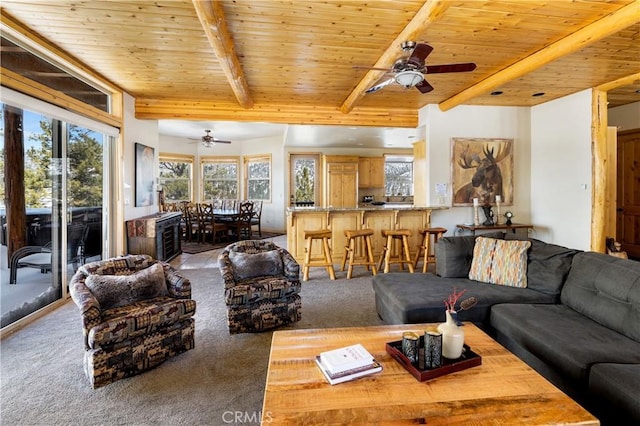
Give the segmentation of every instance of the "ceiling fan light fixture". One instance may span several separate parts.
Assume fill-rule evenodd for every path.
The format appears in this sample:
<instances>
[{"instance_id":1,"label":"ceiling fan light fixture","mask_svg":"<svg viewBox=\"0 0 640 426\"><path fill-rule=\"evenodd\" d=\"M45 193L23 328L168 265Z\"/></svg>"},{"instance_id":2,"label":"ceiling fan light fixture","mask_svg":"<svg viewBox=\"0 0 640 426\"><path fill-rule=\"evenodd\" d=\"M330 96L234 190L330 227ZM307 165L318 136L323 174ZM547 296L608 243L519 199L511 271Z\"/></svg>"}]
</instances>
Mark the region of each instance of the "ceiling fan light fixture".
<instances>
[{"instance_id":1,"label":"ceiling fan light fixture","mask_svg":"<svg viewBox=\"0 0 640 426\"><path fill-rule=\"evenodd\" d=\"M419 84L424 80L424 76L420 72L413 70L409 70L407 71L403 71L396 74L394 78L395 78L396 83L406 88L410 88L415 86Z\"/></svg>"}]
</instances>

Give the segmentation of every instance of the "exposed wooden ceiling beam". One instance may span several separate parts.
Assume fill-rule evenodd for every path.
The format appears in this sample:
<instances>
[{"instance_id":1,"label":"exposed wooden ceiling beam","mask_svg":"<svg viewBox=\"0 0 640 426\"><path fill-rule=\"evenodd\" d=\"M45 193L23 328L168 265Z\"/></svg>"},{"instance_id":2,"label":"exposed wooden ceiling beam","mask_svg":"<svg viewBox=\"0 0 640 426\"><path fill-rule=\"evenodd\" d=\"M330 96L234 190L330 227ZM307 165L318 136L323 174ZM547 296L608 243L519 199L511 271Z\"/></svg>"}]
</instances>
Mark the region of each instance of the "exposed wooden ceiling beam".
<instances>
[{"instance_id":1,"label":"exposed wooden ceiling beam","mask_svg":"<svg viewBox=\"0 0 640 426\"><path fill-rule=\"evenodd\" d=\"M213 0L193 0L192 2L202 26L227 79L240 105L244 108L252 108L253 102L245 76L242 68L235 53L234 44L231 36L228 30L223 10L220 2Z\"/></svg>"},{"instance_id":2,"label":"exposed wooden ceiling beam","mask_svg":"<svg viewBox=\"0 0 640 426\"><path fill-rule=\"evenodd\" d=\"M409 40L416 40L417 37L424 32L429 25L439 19L449 7L449 2L438 0L427 0L421 8L407 25L393 41L373 66L375 68L391 68L398 56L400 43ZM353 109L356 102L364 96L365 92L371 85L379 80L385 72L376 70L369 70L345 100L339 109L344 113L348 113Z\"/></svg>"},{"instance_id":3,"label":"exposed wooden ceiling beam","mask_svg":"<svg viewBox=\"0 0 640 426\"><path fill-rule=\"evenodd\" d=\"M596 90L607 91L615 89L619 87L633 84L637 84L640 80L640 72L624 77L615 80L601 85L596 87Z\"/></svg>"},{"instance_id":4,"label":"exposed wooden ceiling beam","mask_svg":"<svg viewBox=\"0 0 640 426\"><path fill-rule=\"evenodd\" d=\"M578 51L595 42L620 31L640 21L640 3L635 2L623 7L601 19L547 46L527 57L507 67L444 101L439 104L441 110L446 111L475 97L486 93L508 82L518 78L564 56Z\"/></svg>"},{"instance_id":5,"label":"exposed wooden ceiling beam","mask_svg":"<svg viewBox=\"0 0 640 426\"><path fill-rule=\"evenodd\" d=\"M389 108L357 107L349 114L342 114L338 107L303 105L257 104L252 109L244 109L235 104L189 100L135 98L135 116L139 119L171 119L194 120L243 121L261 121L275 123L295 124L340 125L414 128L418 126L418 114L414 108Z\"/></svg>"}]
</instances>

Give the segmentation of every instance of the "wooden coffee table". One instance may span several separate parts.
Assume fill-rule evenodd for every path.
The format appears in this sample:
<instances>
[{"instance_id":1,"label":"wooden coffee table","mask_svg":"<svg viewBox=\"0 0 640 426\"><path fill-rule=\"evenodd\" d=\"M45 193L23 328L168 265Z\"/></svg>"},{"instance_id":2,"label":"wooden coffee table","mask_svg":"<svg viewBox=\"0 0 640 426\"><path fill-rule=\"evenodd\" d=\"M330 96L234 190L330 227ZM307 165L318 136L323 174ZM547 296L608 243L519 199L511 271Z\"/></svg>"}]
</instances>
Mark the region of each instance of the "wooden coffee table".
<instances>
[{"instance_id":1,"label":"wooden coffee table","mask_svg":"<svg viewBox=\"0 0 640 426\"><path fill-rule=\"evenodd\" d=\"M540 375L472 324L465 325L465 342L482 357L482 365L420 383L385 351L386 342L400 340L403 331L423 331L428 325L408 325L280 331L274 332L271 349L262 414L263 424L285 424L300 425L323 424L410 424L449 425L457 423L490 424L561 424L600 425L599 421L587 411ZM383 372L332 386L327 383L313 360L320 352L360 342L383 366Z\"/></svg>"}]
</instances>

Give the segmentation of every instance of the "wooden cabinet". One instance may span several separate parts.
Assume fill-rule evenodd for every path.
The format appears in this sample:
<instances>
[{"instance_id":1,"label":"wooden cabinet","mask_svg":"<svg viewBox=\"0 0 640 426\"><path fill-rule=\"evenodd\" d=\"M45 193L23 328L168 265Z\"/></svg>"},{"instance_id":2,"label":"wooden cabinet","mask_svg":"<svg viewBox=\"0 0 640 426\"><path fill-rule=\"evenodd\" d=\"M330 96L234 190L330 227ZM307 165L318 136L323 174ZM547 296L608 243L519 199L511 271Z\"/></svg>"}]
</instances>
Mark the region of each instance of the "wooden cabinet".
<instances>
[{"instance_id":1,"label":"wooden cabinet","mask_svg":"<svg viewBox=\"0 0 640 426\"><path fill-rule=\"evenodd\" d=\"M127 245L129 254L147 254L158 260L169 261L181 253L180 225L182 214L178 212L174 213L163 213L151 215L130 220L126 222L127 232Z\"/></svg>"},{"instance_id":2,"label":"wooden cabinet","mask_svg":"<svg viewBox=\"0 0 640 426\"><path fill-rule=\"evenodd\" d=\"M358 168L357 157L339 156L325 156L326 186L325 206L335 208L353 208L357 206L357 196Z\"/></svg>"},{"instance_id":3,"label":"wooden cabinet","mask_svg":"<svg viewBox=\"0 0 640 426\"><path fill-rule=\"evenodd\" d=\"M358 163L358 184L359 188L384 188L384 157L360 157Z\"/></svg>"}]
</instances>

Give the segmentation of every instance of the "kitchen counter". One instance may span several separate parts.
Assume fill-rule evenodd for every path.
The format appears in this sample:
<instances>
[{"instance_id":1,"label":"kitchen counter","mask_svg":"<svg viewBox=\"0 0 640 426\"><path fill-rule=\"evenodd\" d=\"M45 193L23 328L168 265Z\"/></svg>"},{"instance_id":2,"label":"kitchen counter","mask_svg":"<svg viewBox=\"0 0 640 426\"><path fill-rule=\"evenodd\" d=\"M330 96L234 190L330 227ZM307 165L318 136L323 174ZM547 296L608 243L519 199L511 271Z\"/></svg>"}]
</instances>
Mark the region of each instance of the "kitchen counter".
<instances>
[{"instance_id":1,"label":"kitchen counter","mask_svg":"<svg viewBox=\"0 0 640 426\"><path fill-rule=\"evenodd\" d=\"M448 206L415 206L410 203L387 203L383 205L360 204L356 207L337 208L331 207L291 207L287 208L287 213L304 212L331 212L354 211L368 211L391 210L415 211L432 210L441 210L448 209Z\"/></svg>"},{"instance_id":2,"label":"kitchen counter","mask_svg":"<svg viewBox=\"0 0 640 426\"><path fill-rule=\"evenodd\" d=\"M301 265L304 261L306 244L304 237L304 231L326 229L330 229L332 234L330 242L334 265L339 265L345 252L346 238L343 231L348 230L373 229L374 233L372 240L374 256L379 256L386 241L382 236L382 230L401 229L409 229L412 233L409 242L412 253L416 251L421 242L421 237L417 230L430 226L431 211L448 209L448 206L417 206L407 203L388 203L380 206L369 205L352 208L312 207L291 207L287 209L287 237L288 249L294 257ZM320 241L314 241L313 254L321 253Z\"/></svg>"}]
</instances>

